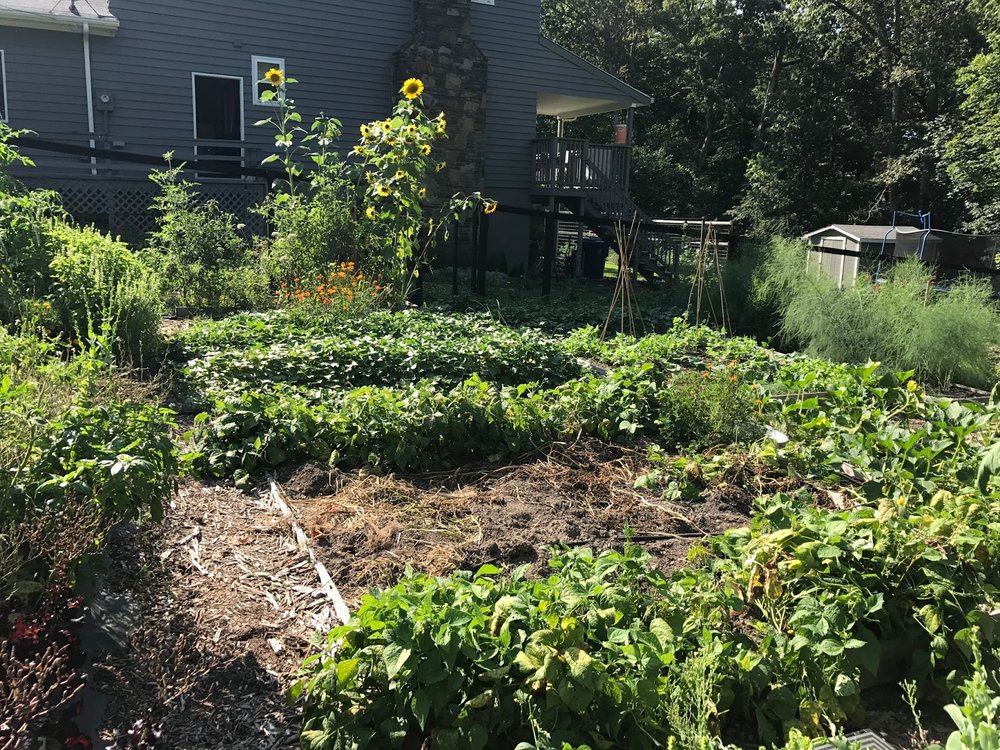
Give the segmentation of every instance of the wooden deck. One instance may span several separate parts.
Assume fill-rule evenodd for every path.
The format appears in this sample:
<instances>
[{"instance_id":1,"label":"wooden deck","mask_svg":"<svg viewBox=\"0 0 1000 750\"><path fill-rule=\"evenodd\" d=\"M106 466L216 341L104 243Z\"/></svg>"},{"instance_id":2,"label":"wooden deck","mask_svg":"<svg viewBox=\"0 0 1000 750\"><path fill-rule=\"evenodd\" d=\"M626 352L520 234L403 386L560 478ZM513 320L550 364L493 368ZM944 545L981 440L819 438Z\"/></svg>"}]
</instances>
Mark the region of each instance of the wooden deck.
<instances>
[{"instance_id":1,"label":"wooden deck","mask_svg":"<svg viewBox=\"0 0 1000 750\"><path fill-rule=\"evenodd\" d=\"M534 158L533 162L534 184L536 190L548 193L556 192L575 193L614 190L627 193L629 188L629 178L631 163L631 147L622 145L594 144L584 140L561 138L544 138L534 140Z\"/></svg>"}]
</instances>

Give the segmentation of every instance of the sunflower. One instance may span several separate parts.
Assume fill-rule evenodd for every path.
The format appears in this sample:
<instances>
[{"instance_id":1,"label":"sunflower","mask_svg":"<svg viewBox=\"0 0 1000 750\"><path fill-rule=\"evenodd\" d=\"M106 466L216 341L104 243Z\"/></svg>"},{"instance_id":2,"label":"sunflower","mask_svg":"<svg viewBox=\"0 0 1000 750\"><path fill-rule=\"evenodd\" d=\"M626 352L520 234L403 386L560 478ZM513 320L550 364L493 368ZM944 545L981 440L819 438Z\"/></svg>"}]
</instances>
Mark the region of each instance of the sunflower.
<instances>
[{"instance_id":1,"label":"sunflower","mask_svg":"<svg viewBox=\"0 0 1000 750\"><path fill-rule=\"evenodd\" d=\"M355 145L353 148L353 153L356 155L361 156L365 153L364 152L363 148L359 145Z\"/></svg>"},{"instance_id":2,"label":"sunflower","mask_svg":"<svg viewBox=\"0 0 1000 750\"><path fill-rule=\"evenodd\" d=\"M497 201L487 201L484 205L484 214L489 215L495 213L498 207Z\"/></svg>"},{"instance_id":3,"label":"sunflower","mask_svg":"<svg viewBox=\"0 0 1000 750\"><path fill-rule=\"evenodd\" d=\"M374 220L376 217L376 211L374 207L371 206L367 207L365 212L366 216L369 220Z\"/></svg>"},{"instance_id":4,"label":"sunflower","mask_svg":"<svg viewBox=\"0 0 1000 750\"><path fill-rule=\"evenodd\" d=\"M389 185L384 182L380 182L376 187L376 192L378 196L383 197L389 197L391 194L391 189Z\"/></svg>"},{"instance_id":5,"label":"sunflower","mask_svg":"<svg viewBox=\"0 0 1000 750\"><path fill-rule=\"evenodd\" d=\"M401 93L408 99L413 100L421 96L424 90L424 83L419 79L415 78L411 78L406 80L401 89Z\"/></svg>"},{"instance_id":6,"label":"sunflower","mask_svg":"<svg viewBox=\"0 0 1000 750\"><path fill-rule=\"evenodd\" d=\"M446 162L442 161L436 165L435 169L436 173L441 171L447 166Z\"/></svg>"},{"instance_id":7,"label":"sunflower","mask_svg":"<svg viewBox=\"0 0 1000 750\"><path fill-rule=\"evenodd\" d=\"M371 138L372 134L372 129L370 125L364 124L360 126L360 133L363 139L367 140Z\"/></svg>"},{"instance_id":8,"label":"sunflower","mask_svg":"<svg viewBox=\"0 0 1000 750\"><path fill-rule=\"evenodd\" d=\"M406 130L407 134L411 135L415 135L417 132L417 126L413 124L408 124L410 125L406 126Z\"/></svg>"},{"instance_id":9,"label":"sunflower","mask_svg":"<svg viewBox=\"0 0 1000 750\"><path fill-rule=\"evenodd\" d=\"M421 199L425 198L427 194L427 189L424 187L422 187L418 190L417 195L419 199Z\"/></svg>"},{"instance_id":10,"label":"sunflower","mask_svg":"<svg viewBox=\"0 0 1000 750\"><path fill-rule=\"evenodd\" d=\"M401 181L406 177L406 173L404 171L400 170L395 173L394 179L397 181Z\"/></svg>"},{"instance_id":11,"label":"sunflower","mask_svg":"<svg viewBox=\"0 0 1000 750\"><path fill-rule=\"evenodd\" d=\"M283 71L277 68L271 68L264 74L264 79L274 87L276 88L285 82L285 75Z\"/></svg>"},{"instance_id":12,"label":"sunflower","mask_svg":"<svg viewBox=\"0 0 1000 750\"><path fill-rule=\"evenodd\" d=\"M420 153L424 156L430 156L432 149L431 144L423 144L420 148Z\"/></svg>"},{"instance_id":13,"label":"sunflower","mask_svg":"<svg viewBox=\"0 0 1000 750\"><path fill-rule=\"evenodd\" d=\"M437 134L441 135L445 134L447 125L445 120L441 119L436 125L435 129Z\"/></svg>"}]
</instances>

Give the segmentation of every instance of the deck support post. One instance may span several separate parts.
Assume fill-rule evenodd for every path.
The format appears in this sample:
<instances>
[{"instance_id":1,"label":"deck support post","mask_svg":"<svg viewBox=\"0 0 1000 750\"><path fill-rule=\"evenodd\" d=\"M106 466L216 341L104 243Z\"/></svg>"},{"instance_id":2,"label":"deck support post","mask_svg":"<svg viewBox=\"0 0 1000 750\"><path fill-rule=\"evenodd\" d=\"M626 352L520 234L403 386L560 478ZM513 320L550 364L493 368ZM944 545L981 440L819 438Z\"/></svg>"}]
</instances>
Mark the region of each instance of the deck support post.
<instances>
[{"instance_id":1,"label":"deck support post","mask_svg":"<svg viewBox=\"0 0 1000 750\"><path fill-rule=\"evenodd\" d=\"M477 211L478 235L478 245L477 249L475 289L476 293L480 295L486 295L486 282L488 251L489 218L480 210Z\"/></svg>"},{"instance_id":2,"label":"deck support post","mask_svg":"<svg viewBox=\"0 0 1000 750\"><path fill-rule=\"evenodd\" d=\"M453 224L453 257L452 280L452 295L458 296L459 266L459 221L456 219Z\"/></svg>"},{"instance_id":3,"label":"deck support post","mask_svg":"<svg viewBox=\"0 0 1000 750\"><path fill-rule=\"evenodd\" d=\"M556 198L552 195L549 199L548 210L545 221L545 243L543 261L543 277L542 292L543 296L549 296L551 292L554 257L558 240L558 223Z\"/></svg>"}]
</instances>

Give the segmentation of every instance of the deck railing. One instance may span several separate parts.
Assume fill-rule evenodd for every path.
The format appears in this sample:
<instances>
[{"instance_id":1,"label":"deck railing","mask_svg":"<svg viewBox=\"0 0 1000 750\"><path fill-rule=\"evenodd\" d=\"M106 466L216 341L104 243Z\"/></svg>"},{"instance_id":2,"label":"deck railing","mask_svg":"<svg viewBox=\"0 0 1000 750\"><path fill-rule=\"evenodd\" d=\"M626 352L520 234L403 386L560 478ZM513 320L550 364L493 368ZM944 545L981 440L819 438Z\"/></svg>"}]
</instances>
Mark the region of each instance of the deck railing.
<instances>
[{"instance_id":1,"label":"deck railing","mask_svg":"<svg viewBox=\"0 0 1000 750\"><path fill-rule=\"evenodd\" d=\"M627 193L629 186L631 148L625 145L593 144L586 140L562 138L543 138L534 140L534 178L536 187L557 190L605 190L612 187Z\"/></svg>"}]
</instances>

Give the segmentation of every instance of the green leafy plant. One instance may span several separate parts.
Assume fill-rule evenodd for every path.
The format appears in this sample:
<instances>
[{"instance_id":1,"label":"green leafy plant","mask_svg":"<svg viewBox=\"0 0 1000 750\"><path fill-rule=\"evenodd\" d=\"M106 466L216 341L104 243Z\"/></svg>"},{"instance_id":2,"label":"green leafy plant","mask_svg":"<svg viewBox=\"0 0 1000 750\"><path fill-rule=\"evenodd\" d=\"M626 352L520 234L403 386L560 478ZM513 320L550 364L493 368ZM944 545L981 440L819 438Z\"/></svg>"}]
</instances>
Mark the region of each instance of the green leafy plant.
<instances>
[{"instance_id":1,"label":"green leafy plant","mask_svg":"<svg viewBox=\"0 0 1000 750\"><path fill-rule=\"evenodd\" d=\"M370 276L381 275L395 302L404 301L433 244L447 238L450 223L478 205L491 214L497 205L477 194L438 200L442 208L433 217L427 218L427 174L447 166L432 159L434 140L446 137L446 124L443 115L430 119L419 104L424 84L412 78L401 91L402 96L388 119L362 125L360 142L354 147L352 161L343 160L331 146L341 135L341 122L321 115L307 131L287 89L298 81L285 77L284 71L274 70L261 83L271 85L261 94L264 101L277 101L279 113L256 124L274 126L277 152L265 158L264 164L279 163L284 171L284 190L262 209L278 228L267 252L275 281L287 284L296 278L312 278L331 262L351 261ZM303 185L305 170L303 163L312 163L308 184Z\"/></svg>"},{"instance_id":2,"label":"green leafy plant","mask_svg":"<svg viewBox=\"0 0 1000 750\"><path fill-rule=\"evenodd\" d=\"M48 232L59 248L50 263L53 285L52 305L61 314L62 330L82 339L92 332L105 330L111 335L117 354L135 366L141 366L155 354L160 344L159 329L162 313L159 279L143 260L124 244L91 228L78 229L67 225L55 225Z\"/></svg>"},{"instance_id":3,"label":"green leafy plant","mask_svg":"<svg viewBox=\"0 0 1000 750\"><path fill-rule=\"evenodd\" d=\"M973 672L959 688L963 698L962 703L949 705L945 709L955 724L957 728L949 737L944 747L934 744L927 750L1000 750L1000 685L996 678L996 672L987 668L977 641L974 637L970 640L973 654ZM1000 656L1000 651L993 654L994 664Z\"/></svg>"},{"instance_id":4,"label":"green leafy plant","mask_svg":"<svg viewBox=\"0 0 1000 750\"><path fill-rule=\"evenodd\" d=\"M152 172L150 177L160 190L153 203L153 210L158 213L158 226L149 239L149 251L161 278L165 300L169 305L187 307L205 311L214 311L226 308L243 308L258 307L267 302L268 284L259 256L240 235L236 219L223 211L215 200L201 201L195 191L196 185L181 178L182 166L172 166L165 170ZM165 157L169 163L173 155L166 153Z\"/></svg>"}]
</instances>

